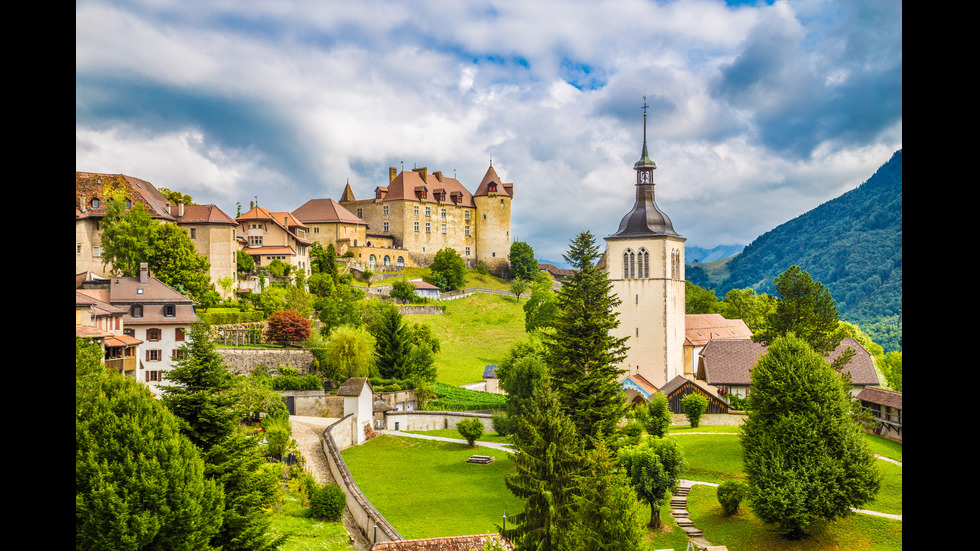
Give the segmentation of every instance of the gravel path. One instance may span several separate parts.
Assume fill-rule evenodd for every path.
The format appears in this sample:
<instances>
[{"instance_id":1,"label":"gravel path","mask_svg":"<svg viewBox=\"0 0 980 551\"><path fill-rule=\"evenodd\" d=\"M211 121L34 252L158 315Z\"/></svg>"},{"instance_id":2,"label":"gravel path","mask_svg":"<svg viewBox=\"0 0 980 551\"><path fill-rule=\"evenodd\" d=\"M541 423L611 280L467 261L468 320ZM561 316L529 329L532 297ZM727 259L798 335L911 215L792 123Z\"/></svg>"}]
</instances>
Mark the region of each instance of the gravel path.
<instances>
[{"instance_id":1,"label":"gravel path","mask_svg":"<svg viewBox=\"0 0 980 551\"><path fill-rule=\"evenodd\" d=\"M293 437L296 441L298 450L306 460L306 470L312 474L317 481L322 484L335 483L323 447L321 435L324 429L338 419L290 416ZM352 548L368 551L371 546L351 517L349 510L345 510L343 521L346 529L352 540Z\"/></svg>"}]
</instances>

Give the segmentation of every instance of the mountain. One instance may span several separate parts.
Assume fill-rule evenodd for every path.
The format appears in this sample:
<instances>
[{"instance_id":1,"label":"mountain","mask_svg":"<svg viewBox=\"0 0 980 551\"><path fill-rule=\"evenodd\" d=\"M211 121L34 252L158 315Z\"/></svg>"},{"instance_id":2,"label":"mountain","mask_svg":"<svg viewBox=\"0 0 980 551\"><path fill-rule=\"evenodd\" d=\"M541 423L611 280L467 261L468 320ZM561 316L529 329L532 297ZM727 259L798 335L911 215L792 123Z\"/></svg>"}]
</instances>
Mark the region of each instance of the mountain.
<instances>
[{"instance_id":1,"label":"mountain","mask_svg":"<svg viewBox=\"0 0 980 551\"><path fill-rule=\"evenodd\" d=\"M686 246L684 254L687 263L705 263L723 259L736 255L743 251L745 246L740 244L732 245L721 245L708 249L695 246Z\"/></svg>"},{"instance_id":2,"label":"mountain","mask_svg":"<svg viewBox=\"0 0 980 551\"><path fill-rule=\"evenodd\" d=\"M727 263L728 277L722 283L708 286L721 299L729 289L750 287L760 293L775 294L772 280L792 265L798 265L828 289L836 303L841 319L857 324L877 343L887 350L901 350L902 304L902 152L900 149L866 181L858 187L760 236Z\"/></svg>"}]
</instances>

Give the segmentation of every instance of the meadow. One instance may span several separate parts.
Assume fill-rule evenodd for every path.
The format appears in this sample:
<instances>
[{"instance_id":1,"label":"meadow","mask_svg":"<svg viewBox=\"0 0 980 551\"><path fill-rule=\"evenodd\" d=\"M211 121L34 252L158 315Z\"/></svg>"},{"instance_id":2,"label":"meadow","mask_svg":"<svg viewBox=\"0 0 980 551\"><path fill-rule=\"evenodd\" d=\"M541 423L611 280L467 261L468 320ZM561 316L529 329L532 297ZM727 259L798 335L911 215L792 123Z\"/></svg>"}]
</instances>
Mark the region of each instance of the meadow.
<instances>
[{"instance_id":1,"label":"meadow","mask_svg":"<svg viewBox=\"0 0 980 551\"><path fill-rule=\"evenodd\" d=\"M470 448L466 443L440 442L393 436L383 436L343 452L343 457L359 486L375 507L408 539L493 532L503 523L503 516L521 511L521 504L504 485L503 479L512 468L508 453L485 447ZM783 549L794 551L829 551L847 549L874 551L900 550L902 546L902 521L858 513L833 522L819 521L813 524L811 539L795 542L787 541L757 519L745 503L736 516L729 518L723 516L712 485L698 484L690 492L688 507L692 519L708 540L717 545L727 545L730 551L760 551ZM688 426L674 426L671 433L683 450L688 466L681 479L717 484L725 480L744 478L737 436L731 434L733 427L698 427L696 435ZM902 493L901 466L879 461L885 480L878 498L865 509L901 515ZM665 527L657 531L646 530L646 540L651 549L686 550L687 536L674 522L666 503L660 513ZM872 448L886 450L889 457L901 456L901 445L868 434ZM496 456L497 460L489 465L468 464L465 459L475 454ZM462 438L454 429L424 433L436 436ZM650 506L643 505L638 516L643 524L650 519ZM504 441L508 440L489 433L483 440Z\"/></svg>"}]
</instances>

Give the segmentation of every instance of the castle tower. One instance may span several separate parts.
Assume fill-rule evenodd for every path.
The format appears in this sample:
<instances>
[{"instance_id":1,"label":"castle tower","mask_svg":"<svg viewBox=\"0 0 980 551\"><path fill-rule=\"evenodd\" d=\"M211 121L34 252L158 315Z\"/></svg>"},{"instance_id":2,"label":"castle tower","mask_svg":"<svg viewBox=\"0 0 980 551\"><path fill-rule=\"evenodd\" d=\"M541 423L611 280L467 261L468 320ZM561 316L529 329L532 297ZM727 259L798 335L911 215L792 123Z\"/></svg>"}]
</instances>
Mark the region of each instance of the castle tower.
<instances>
[{"instance_id":1,"label":"castle tower","mask_svg":"<svg viewBox=\"0 0 980 551\"><path fill-rule=\"evenodd\" d=\"M646 107L644 103L644 132L641 158L636 163L635 203L632 210L622 218L617 232L605 238L607 248L605 261L612 290L622 302L618 308L620 326L611 332L616 337L627 337L628 355L619 367L625 371L624 376L639 374L658 388L684 372L685 307L684 238L675 232L669 217L655 204L653 174L656 166L648 154L646 135Z\"/></svg>"},{"instance_id":2,"label":"castle tower","mask_svg":"<svg viewBox=\"0 0 980 551\"><path fill-rule=\"evenodd\" d=\"M476 205L476 260L484 262L491 272L498 273L509 266L511 206L513 195L513 184L503 183L495 171L491 162L490 166L473 196L473 200Z\"/></svg>"}]
</instances>

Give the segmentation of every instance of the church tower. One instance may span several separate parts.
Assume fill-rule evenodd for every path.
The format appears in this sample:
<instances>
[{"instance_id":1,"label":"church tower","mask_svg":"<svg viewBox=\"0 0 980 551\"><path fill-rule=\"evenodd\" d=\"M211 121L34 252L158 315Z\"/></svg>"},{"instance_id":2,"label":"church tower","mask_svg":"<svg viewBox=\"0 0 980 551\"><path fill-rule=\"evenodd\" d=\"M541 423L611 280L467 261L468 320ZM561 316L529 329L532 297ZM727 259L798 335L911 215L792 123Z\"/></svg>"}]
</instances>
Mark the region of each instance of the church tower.
<instances>
[{"instance_id":1,"label":"church tower","mask_svg":"<svg viewBox=\"0 0 980 551\"><path fill-rule=\"evenodd\" d=\"M643 144L641 158L636 163L635 203L632 210L622 218L617 232L605 238L607 248L605 262L612 290L621 301L618 311L620 326L611 332L615 337L627 337L628 355L619 367L625 371L624 376L638 374L658 388L684 372L685 306L685 238L676 233L669 218L655 203L653 173L657 167L648 154L646 134L646 106L644 101Z\"/></svg>"}]
</instances>

